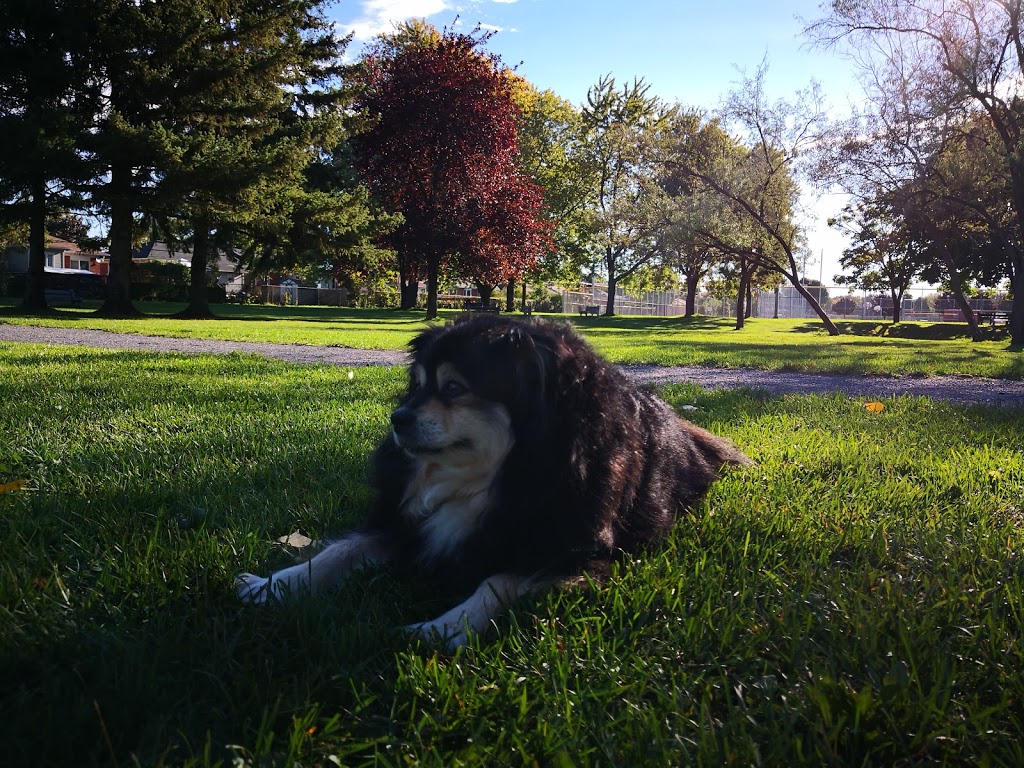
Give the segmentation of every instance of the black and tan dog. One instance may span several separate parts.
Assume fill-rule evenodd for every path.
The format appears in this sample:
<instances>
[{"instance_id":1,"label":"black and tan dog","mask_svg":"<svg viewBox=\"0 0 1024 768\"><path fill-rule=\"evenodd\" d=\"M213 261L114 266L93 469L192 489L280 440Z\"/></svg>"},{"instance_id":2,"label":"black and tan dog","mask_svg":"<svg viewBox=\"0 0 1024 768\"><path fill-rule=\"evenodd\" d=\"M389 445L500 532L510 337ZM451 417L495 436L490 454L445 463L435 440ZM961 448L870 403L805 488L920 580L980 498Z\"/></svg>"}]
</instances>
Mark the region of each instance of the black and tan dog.
<instances>
[{"instance_id":1,"label":"black and tan dog","mask_svg":"<svg viewBox=\"0 0 1024 768\"><path fill-rule=\"evenodd\" d=\"M376 501L363 527L326 547L310 561L264 577L243 573L237 587L244 601L259 602L307 589L316 592L339 583L355 568L384 563L468 598L434 620L409 628L425 636L439 635L453 647L464 643L468 632L482 630L507 602L526 592L584 572L601 572L624 553L634 552L666 535L679 513L693 506L726 465L749 462L732 444L679 418L665 402L631 384L618 369L599 358L568 326L537 321L525 323L493 316L475 316L426 331L413 341L408 390L391 416L392 430L374 454Z\"/></svg>"}]
</instances>

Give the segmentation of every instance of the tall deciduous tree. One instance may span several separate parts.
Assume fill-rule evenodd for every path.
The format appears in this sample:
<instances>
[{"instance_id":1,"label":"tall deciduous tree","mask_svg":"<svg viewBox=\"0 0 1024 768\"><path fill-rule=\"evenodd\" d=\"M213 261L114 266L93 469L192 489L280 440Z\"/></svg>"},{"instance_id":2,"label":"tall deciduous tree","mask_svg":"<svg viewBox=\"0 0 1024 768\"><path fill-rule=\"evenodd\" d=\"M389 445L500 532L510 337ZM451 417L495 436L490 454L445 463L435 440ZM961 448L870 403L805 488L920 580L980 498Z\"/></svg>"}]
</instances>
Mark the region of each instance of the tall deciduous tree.
<instances>
[{"instance_id":1,"label":"tall deciduous tree","mask_svg":"<svg viewBox=\"0 0 1024 768\"><path fill-rule=\"evenodd\" d=\"M745 253L760 267L776 273L790 282L819 317L830 335L838 335L839 331L815 297L801 282L799 257L802 232L796 215L800 190L797 180L810 178L809 158L827 129L828 115L820 89L815 83L799 92L793 101L770 101L765 91L766 66L762 64L753 77L744 77L738 88L728 94L720 119L748 149L742 153L723 153L716 162L705 165L694 161L693 156L685 153L671 161L679 173L690 176L728 205L736 217L760 233L752 240L763 243Z\"/></svg>"},{"instance_id":2,"label":"tall deciduous tree","mask_svg":"<svg viewBox=\"0 0 1024 768\"><path fill-rule=\"evenodd\" d=\"M584 161L584 133L580 112L570 103L549 90L539 91L523 79L516 77L514 95L519 111L517 125L521 167L543 191L546 217L550 223L554 247L549 256L537 262L525 278L535 281L556 281L576 284L590 261L589 254L594 227L591 189L595 187L594 169ZM510 281L508 308L512 307L513 285Z\"/></svg>"},{"instance_id":3,"label":"tall deciduous tree","mask_svg":"<svg viewBox=\"0 0 1024 768\"><path fill-rule=\"evenodd\" d=\"M919 164L916 175L897 189L893 197L914 238L925 245L927 257L923 273L925 279L945 284L968 324L973 339L979 342L983 337L967 297L967 291L972 284L996 285L1006 277L1007 253L1020 247L1015 226L1006 226L1005 218L1013 219L1008 199L1005 166L993 162L983 131L966 131L953 134Z\"/></svg>"},{"instance_id":4,"label":"tall deciduous tree","mask_svg":"<svg viewBox=\"0 0 1024 768\"><path fill-rule=\"evenodd\" d=\"M1024 2L1017 0L866 0L862 2L832 3L830 16L812 24L807 31L815 41L826 46L848 45L866 71L879 111L903 111L910 129L930 134L944 122L974 107L985 114L999 140L1002 160L1010 176L1010 199L1018 230L1017 243L1022 242L1024 231L1024 116L1020 106L1024 97ZM1005 256L1013 293L1011 339L1014 346L1024 349L1024 251L1019 247L1007 247Z\"/></svg>"},{"instance_id":5,"label":"tall deciduous tree","mask_svg":"<svg viewBox=\"0 0 1024 768\"><path fill-rule=\"evenodd\" d=\"M915 280L919 279L926 265L923 244L915 237L904 215L906 208L892 204L893 200L877 200L848 205L841 215L828 223L852 235L852 243L843 253L839 262L845 274L835 276L836 283L850 285L869 291L888 291L892 303L892 323L900 322L904 296Z\"/></svg>"},{"instance_id":6,"label":"tall deciduous tree","mask_svg":"<svg viewBox=\"0 0 1024 768\"><path fill-rule=\"evenodd\" d=\"M360 110L376 119L373 126L353 138L361 174L378 200L388 209L402 214L404 221L388 239L398 254L403 284L403 306L411 306L419 278L425 273L428 287L427 318L437 315L437 284L443 265L494 279L495 273L483 268L488 260L504 261L505 278L516 277L522 266L506 261L514 252L536 260L534 231L545 226L539 214L540 190L517 168L518 149L511 77L498 58L483 51L488 35L432 32L426 28L380 40L361 62L363 91L356 103Z\"/></svg>"},{"instance_id":7,"label":"tall deciduous tree","mask_svg":"<svg viewBox=\"0 0 1024 768\"><path fill-rule=\"evenodd\" d=\"M654 157L657 131L665 109L657 98L649 95L650 86L641 79L618 86L611 75L602 77L590 90L581 114L585 135L584 154L588 168L587 175L592 180L593 246L603 264L608 283L607 315L615 315L615 292L618 281L651 263L659 253L657 235L664 223L657 205Z\"/></svg>"},{"instance_id":8,"label":"tall deciduous tree","mask_svg":"<svg viewBox=\"0 0 1024 768\"><path fill-rule=\"evenodd\" d=\"M659 141L658 185L661 192L662 217L667 224L658 235L664 263L683 275L685 282L685 317L694 315L698 285L717 264L728 258L737 240L737 225L729 206L690 174L679 172L679 162L684 156L689 166L710 168L724 153L742 151L715 120L705 120L701 113L677 105L668 113Z\"/></svg>"},{"instance_id":9,"label":"tall deciduous tree","mask_svg":"<svg viewBox=\"0 0 1024 768\"><path fill-rule=\"evenodd\" d=\"M76 0L0 0L0 111L0 224L28 224L29 264L23 307L31 312L47 309L44 290L46 221L49 216L76 201L76 187L93 173L79 150L97 97L82 68L80 27L86 20L86 5Z\"/></svg>"}]
</instances>

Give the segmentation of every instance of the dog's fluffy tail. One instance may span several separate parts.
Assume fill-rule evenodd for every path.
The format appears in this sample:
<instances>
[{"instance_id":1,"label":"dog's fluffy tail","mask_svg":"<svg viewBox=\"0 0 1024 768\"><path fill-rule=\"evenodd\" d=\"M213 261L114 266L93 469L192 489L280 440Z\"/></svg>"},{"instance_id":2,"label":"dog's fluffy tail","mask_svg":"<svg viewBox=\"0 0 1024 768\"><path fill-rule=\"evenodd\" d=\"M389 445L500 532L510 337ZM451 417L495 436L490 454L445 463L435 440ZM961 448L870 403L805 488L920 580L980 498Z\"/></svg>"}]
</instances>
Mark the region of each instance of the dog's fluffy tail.
<instances>
[{"instance_id":1,"label":"dog's fluffy tail","mask_svg":"<svg viewBox=\"0 0 1024 768\"><path fill-rule=\"evenodd\" d=\"M695 445L707 464L720 470L730 465L735 466L750 466L755 463L748 457L728 439L717 436L701 428L691 424L690 429Z\"/></svg>"}]
</instances>

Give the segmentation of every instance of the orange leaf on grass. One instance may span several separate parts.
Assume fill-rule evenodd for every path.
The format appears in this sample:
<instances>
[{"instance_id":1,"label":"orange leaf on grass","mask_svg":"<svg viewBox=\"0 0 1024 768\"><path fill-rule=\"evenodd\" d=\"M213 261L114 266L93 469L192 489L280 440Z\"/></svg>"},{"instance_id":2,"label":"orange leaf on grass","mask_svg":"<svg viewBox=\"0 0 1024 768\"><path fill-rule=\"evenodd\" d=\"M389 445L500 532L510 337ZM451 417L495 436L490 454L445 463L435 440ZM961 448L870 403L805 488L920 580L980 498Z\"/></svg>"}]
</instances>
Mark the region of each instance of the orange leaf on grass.
<instances>
[{"instance_id":1,"label":"orange leaf on grass","mask_svg":"<svg viewBox=\"0 0 1024 768\"><path fill-rule=\"evenodd\" d=\"M26 480L18 480L4 484L0 484L0 493L3 493L21 490L29 482Z\"/></svg>"},{"instance_id":2,"label":"orange leaf on grass","mask_svg":"<svg viewBox=\"0 0 1024 768\"><path fill-rule=\"evenodd\" d=\"M882 412L884 405L880 402L874 401L863 404L865 408L868 412L876 414Z\"/></svg>"}]
</instances>

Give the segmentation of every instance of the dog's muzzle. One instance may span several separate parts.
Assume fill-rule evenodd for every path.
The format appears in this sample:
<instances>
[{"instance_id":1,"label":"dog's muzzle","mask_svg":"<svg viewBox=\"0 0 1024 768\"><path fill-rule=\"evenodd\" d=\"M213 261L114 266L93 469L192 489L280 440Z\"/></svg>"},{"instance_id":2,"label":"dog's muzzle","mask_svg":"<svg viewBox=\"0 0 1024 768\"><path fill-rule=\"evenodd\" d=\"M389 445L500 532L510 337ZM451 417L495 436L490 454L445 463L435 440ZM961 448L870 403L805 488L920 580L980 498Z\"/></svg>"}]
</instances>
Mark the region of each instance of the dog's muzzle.
<instances>
[{"instance_id":1,"label":"dog's muzzle","mask_svg":"<svg viewBox=\"0 0 1024 768\"><path fill-rule=\"evenodd\" d=\"M414 410L405 406L401 406L393 411L390 417L393 429L397 435L407 434L414 426L417 418Z\"/></svg>"}]
</instances>

